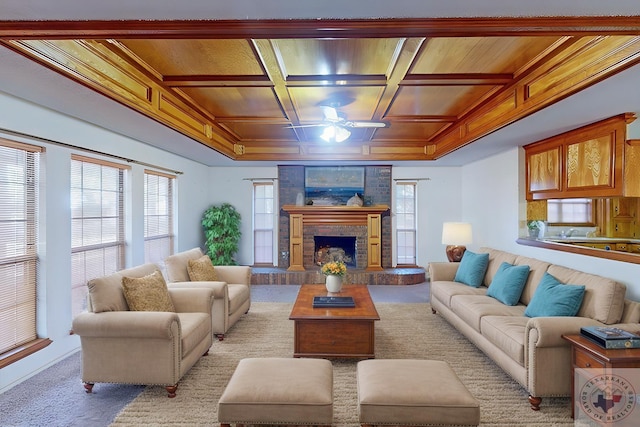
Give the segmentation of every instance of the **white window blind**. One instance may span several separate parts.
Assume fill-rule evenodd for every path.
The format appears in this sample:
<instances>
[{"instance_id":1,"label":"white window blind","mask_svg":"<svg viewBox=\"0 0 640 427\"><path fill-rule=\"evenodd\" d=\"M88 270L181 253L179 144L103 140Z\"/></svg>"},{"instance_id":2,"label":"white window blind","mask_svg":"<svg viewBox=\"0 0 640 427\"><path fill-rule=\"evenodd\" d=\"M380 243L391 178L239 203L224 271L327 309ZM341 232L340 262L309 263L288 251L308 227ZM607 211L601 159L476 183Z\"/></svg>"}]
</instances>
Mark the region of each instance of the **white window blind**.
<instances>
[{"instance_id":1,"label":"white window blind","mask_svg":"<svg viewBox=\"0 0 640 427\"><path fill-rule=\"evenodd\" d=\"M0 139L0 354L21 346L37 338L36 328L37 252L37 223L39 164L41 148Z\"/></svg>"},{"instance_id":2,"label":"white window blind","mask_svg":"<svg viewBox=\"0 0 640 427\"><path fill-rule=\"evenodd\" d=\"M87 280L110 274L123 268L125 250L124 217L124 177L127 166L81 156L73 155L71 165L71 211L72 251L72 311L73 317L86 309Z\"/></svg>"},{"instance_id":3,"label":"white window blind","mask_svg":"<svg viewBox=\"0 0 640 427\"><path fill-rule=\"evenodd\" d=\"M174 229L173 224L173 189L175 180L175 176L165 174L145 169L144 194L144 228L145 250L145 262L157 263L162 261L168 256L173 254Z\"/></svg>"},{"instance_id":4,"label":"white window blind","mask_svg":"<svg viewBox=\"0 0 640 427\"><path fill-rule=\"evenodd\" d=\"M584 198L576 198L572 199L551 199L547 201L547 217L548 223L559 224L586 225L590 225L594 223L593 208L593 200Z\"/></svg>"},{"instance_id":5,"label":"white window blind","mask_svg":"<svg viewBox=\"0 0 640 427\"><path fill-rule=\"evenodd\" d=\"M396 185L396 242L397 264L402 265L416 265L416 182L397 182Z\"/></svg>"},{"instance_id":6,"label":"white window blind","mask_svg":"<svg viewBox=\"0 0 640 427\"><path fill-rule=\"evenodd\" d=\"M273 265L273 251L274 207L274 184L264 182L260 183L256 182L254 185L254 217L253 221L254 235L254 264L269 264Z\"/></svg>"}]
</instances>

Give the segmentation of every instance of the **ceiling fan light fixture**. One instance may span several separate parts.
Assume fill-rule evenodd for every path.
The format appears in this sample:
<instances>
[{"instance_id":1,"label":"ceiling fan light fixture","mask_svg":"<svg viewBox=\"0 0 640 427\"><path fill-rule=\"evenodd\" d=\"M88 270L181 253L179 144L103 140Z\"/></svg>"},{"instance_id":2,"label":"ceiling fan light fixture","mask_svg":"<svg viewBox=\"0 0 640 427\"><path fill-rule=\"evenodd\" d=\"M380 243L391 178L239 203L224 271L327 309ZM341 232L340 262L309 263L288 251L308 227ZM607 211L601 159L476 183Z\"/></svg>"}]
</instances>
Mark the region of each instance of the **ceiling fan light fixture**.
<instances>
[{"instance_id":1,"label":"ceiling fan light fixture","mask_svg":"<svg viewBox=\"0 0 640 427\"><path fill-rule=\"evenodd\" d=\"M325 127L320 137L327 142L336 142L340 143L345 141L351 135L351 131L339 126L331 125Z\"/></svg>"}]
</instances>

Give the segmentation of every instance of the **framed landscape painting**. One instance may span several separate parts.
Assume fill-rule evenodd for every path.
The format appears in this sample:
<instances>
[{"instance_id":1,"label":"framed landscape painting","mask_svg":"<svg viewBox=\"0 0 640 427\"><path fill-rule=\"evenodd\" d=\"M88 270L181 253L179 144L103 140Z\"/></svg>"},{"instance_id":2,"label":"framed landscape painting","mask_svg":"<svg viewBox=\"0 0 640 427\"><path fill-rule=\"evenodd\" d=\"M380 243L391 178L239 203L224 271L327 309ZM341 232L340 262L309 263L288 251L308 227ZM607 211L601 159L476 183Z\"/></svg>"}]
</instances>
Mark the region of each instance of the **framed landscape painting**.
<instances>
[{"instance_id":1,"label":"framed landscape painting","mask_svg":"<svg viewBox=\"0 0 640 427\"><path fill-rule=\"evenodd\" d=\"M313 166L311 167L305 167L305 196L307 203L311 202L317 205L345 205L350 198L357 194L363 198L365 182L365 168L361 166Z\"/></svg>"}]
</instances>

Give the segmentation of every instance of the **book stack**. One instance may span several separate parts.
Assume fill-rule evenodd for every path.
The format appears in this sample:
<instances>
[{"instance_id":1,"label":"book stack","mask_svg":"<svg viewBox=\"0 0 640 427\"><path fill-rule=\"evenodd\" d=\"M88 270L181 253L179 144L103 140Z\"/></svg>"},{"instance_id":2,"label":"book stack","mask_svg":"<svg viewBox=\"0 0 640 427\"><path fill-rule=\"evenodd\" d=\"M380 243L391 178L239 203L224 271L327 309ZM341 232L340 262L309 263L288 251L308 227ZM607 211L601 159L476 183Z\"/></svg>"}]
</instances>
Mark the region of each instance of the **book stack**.
<instances>
[{"instance_id":1,"label":"book stack","mask_svg":"<svg viewBox=\"0 0 640 427\"><path fill-rule=\"evenodd\" d=\"M313 308L351 308L355 307L355 303L353 297L349 296L344 297L324 296L314 296L313 303Z\"/></svg>"},{"instance_id":2,"label":"book stack","mask_svg":"<svg viewBox=\"0 0 640 427\"><path fill-rule=\"evenodd\" d=\"M594 326L590 327L581 327L581 335L587 338L601 346L608 349L640 348L640 335L635 334L615 327L599 327Z\"/></svg>"}]
</instances>

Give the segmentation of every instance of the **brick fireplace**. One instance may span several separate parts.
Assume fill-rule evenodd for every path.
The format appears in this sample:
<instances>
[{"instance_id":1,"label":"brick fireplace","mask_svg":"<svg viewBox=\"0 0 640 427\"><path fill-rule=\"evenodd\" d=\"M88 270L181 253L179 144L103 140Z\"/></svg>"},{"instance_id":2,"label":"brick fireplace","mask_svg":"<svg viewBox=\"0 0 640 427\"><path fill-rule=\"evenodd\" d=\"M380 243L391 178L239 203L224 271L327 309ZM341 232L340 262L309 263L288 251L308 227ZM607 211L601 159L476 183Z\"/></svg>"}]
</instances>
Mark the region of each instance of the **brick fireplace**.
<instances>
[{"instance_id":1,"label":"brick fireplace","mask_svg":"<svg viewBox=\"0 0 640 427\"><path fill-rule=\"evenodd\" d=\"M356 255L356 268L370 270L382 270L382 214L389 211L389 207L385 205L378 205L366 207L350 206L308 206L286 205L281 209L289 214L289 271L303 271L308 268L317 267L316 260L316 245L314 237L319 236L355 237L357 250Z\"/></svg>"}]
</instances>

